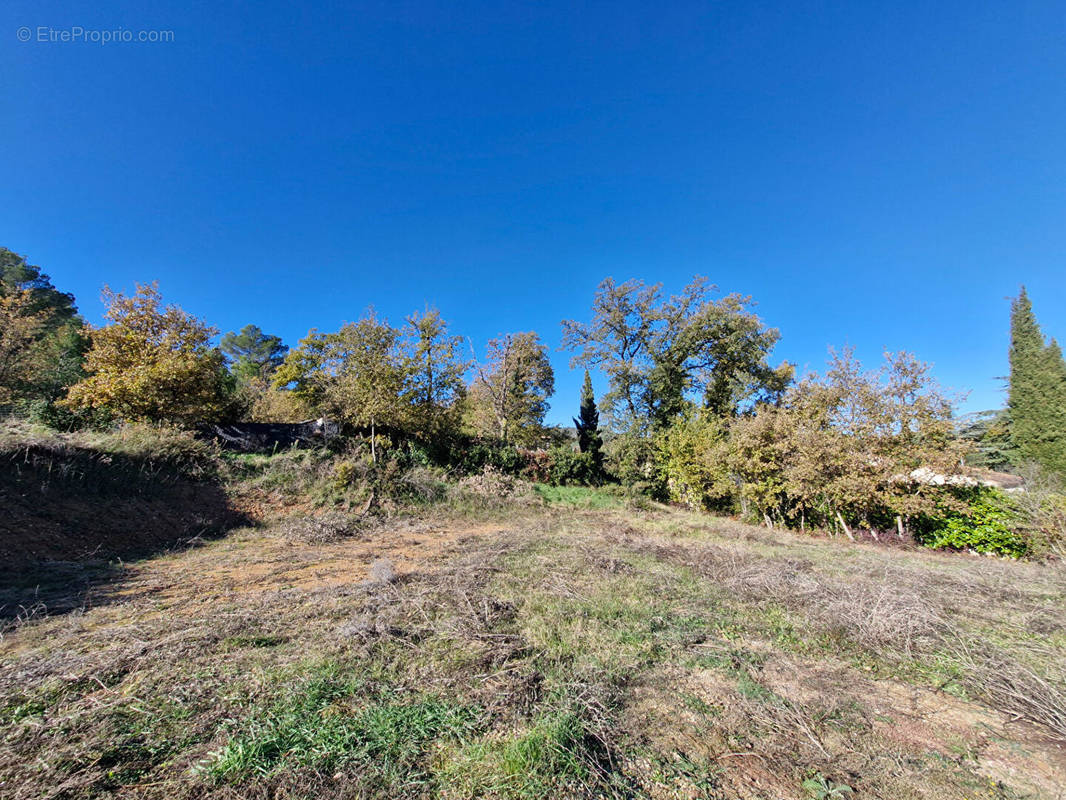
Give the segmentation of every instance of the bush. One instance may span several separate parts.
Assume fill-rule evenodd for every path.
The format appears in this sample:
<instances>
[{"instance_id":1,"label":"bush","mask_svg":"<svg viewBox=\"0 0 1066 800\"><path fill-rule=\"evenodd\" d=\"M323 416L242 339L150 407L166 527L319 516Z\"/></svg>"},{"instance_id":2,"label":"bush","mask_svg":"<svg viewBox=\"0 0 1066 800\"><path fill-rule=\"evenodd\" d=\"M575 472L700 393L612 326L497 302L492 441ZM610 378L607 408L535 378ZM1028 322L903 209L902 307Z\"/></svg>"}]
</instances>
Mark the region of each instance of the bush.
<instances>
[{"instance_id":1,"label":"bush","mask_svg":"<svg viewBox=\"0 0 1066 800\"><path fill-rule=\"evenodd\" d=\"M966 501L967 511L948 513L918 536L920 543L930 548L948 548L1003 555L1017 558L1027 555L1030 549L1027 538L1019 531L1019 520L1016 506L1006 494L996 489L982 487L967 491L959 498Z\"/></svg>"},{"instance_id":2,"label":"bush","mask_svg":"<svg viewBox=\"0 0 1066 800\"><path fill-rule=\"evenodd\" d=\"M553 448L548 452L549 460L549 475L551 484L557 486L592 485L599 482L599 476L591 453L580 453L565 445Z\"/></svg>"},{"instance_id":3,"label":"bush","mask_svg":"<svg viewBox=\"0 0 1066 800\"><path fill-rule=\"evenodd\" d=\"M99 429L113 425L114 419L105 409L82 409L72 410L59 405L50 400L38 399L29 403L22 409L30 422L48 427L56 430L68 432L87 429Z\"/></svg>"},{"instance_id":4,"label":"bush","mask_svg":"<svg viewBox=\"0 0 1066 800\"><path fill-rule=\"evenodd\" d=\"M668 499L698 510L732 510L733 498L736 488L731 479L727 466L726 430L720 419L705 409L698 409L685 414L672 426L656 437L656 452L657 468Z\"/></svg>"},{"instance_id":5,"label":"bush","mask_svg":"<svg viewBox=\"0 0 1066 800\"><path fill-rule=\"evenodd\" d=\"M469 475L481 473L485 468L490 467L508 474L519 475L526 463L519 450L513 446L500 442L475 438L461 437L451 443L445 457L445 462L461 474Z\"/></svg>"},{"instance_id":6,"label":"bush","mask_svg":"<svg viewBox=\"0 0 1066 800\"><path fill-rule=\"evenodd\" d=\"M653 441L635 432L628 432L613 437L604 445L605 465L607 473L625 486L640 484L647 490L643 493L656 497L665 497L665 492L657 465L655 446Z\"/></svg>"},{"instance_id":7,"label":"bush","mask_svg":"<svg viewBox=\"0 0 1066 800\"><path fill-rule=\"evenodd\" d=\"M520 474L522 478L533 483L546 484L551 482L551 471L552 461L550 452L546 450L523 449L519 451L524 461Z\"/></svg>"}]
</instances>

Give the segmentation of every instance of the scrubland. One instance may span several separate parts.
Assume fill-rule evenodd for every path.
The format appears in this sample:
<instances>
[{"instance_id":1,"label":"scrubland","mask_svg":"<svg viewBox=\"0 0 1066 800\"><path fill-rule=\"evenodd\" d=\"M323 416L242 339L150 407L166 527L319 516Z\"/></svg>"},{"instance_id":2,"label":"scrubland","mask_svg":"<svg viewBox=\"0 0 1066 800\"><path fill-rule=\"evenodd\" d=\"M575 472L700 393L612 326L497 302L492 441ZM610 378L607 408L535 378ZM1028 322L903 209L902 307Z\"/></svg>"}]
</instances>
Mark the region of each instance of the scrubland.
<instances>
[{"instance_id":1,"label":"scrubland","mask_svg":"<svg viewBox=\"0 0 1066 800\"><path fill-rule=\"evenodd\" d=\"M936 798L1062 798L1066 777L1066 573L1058 563L1022 562L796 534L627 499L609 490L541 487L479 479L443 490L421 487L432 500L415 505L325 503L309 499L295 469L265 471L260 456L234 470L228 490L235 517L180 544L134 559L43 560L7 580L0 654L0 796L7 798L377 797Z\"/></svg>"}]
</instances>

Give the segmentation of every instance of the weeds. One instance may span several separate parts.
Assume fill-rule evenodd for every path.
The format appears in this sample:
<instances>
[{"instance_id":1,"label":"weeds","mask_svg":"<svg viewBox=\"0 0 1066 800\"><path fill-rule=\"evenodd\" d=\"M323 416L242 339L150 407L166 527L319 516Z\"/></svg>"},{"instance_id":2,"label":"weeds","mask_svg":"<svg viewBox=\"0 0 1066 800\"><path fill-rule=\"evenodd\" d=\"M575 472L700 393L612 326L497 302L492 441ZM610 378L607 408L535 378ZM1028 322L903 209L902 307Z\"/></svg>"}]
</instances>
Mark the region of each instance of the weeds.
<instances>
[{"instance_id":1,"label":"weeds","mask_svg":"<svg viewBox=\"0 0 1066 800\"><path fill-rule=\"evenodd\" d=\"M478 722L478 710L433 697L406 697L402 693L368 687L365 681L344 677L334 665L314 669L317 674L289 688L266 708L255 709L238 724L226 745L201 768L215 780L235 782L271 776L303 767L331 774L339 769L370 785L394 787L398 792L424 786L432 779L432 766L428 755L430 743L445 739L456 739L470 732Z\"/></svg>"},{"instance_id":2,"label":"weeds","mask_svg":"<svg viewBox=\"0 0 1066 800\"><path fill-rule=\"evenodd\" d=\"M313 517L334 526L326 536L292 534L308 515L130 566L113 576L113 599L71 615L27 618L0 643L0 786L16 800L56 794L84 798L123 794L170 800L216 795L249 797L760 798L871 797L886 800L974 796L975 787L996 797L1052 797L1066 778L1046 741L1012 720L1040 721L1050 733L1060 717L1062 643L1055 632L1066 585L1050 567L860 547L852 548L663 510L654 514L581 507L562 494L549 503L496 505L494 524L470 524L466 515L400 519L379 514L365 524L335 508ZM935 691L950 676L965 699Z\"/></svg>"},{"instance_id":3,"label":"weeds","mask_svg":"<svg viewBox=\"0 0 1066 800\"><path fill-rule=\"evenodd\" d=\"M537 493L549 505L595 510L612 509L624 507L624 500L617 491L613 491L614 487L555 486L544 484L535 484L534 488Z\"/></svg>"}]
</instances>

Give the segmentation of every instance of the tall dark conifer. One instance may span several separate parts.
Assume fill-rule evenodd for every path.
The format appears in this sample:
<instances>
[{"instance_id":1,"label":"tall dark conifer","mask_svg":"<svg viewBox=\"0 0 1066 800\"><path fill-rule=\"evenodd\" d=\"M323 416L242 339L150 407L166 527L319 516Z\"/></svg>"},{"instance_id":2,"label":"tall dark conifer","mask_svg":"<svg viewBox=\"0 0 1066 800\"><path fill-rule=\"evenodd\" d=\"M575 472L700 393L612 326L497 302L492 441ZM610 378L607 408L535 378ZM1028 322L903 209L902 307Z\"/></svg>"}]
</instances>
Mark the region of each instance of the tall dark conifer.
<instances>
[{"instance_id":1,"label":"tall dark conifer","mask_svg":"<svg viewBox=\"0 0 1066 800\"><path fill-rule=\"evenodd\" d=\"M574 419L580 451L591 455L597 470L602 467L601 439L598 428L599 415L596 404L590 374L586 369L582 390L579 417Z\"/></svg>"},{"instance_id":2,"label":"tall dark conifer","mask_svg":"<svg viewBox=\"0 0 1066 800\"><path fill-rule=\"evenodd\" d=\"M1031 303L1023 286L1020 295L1012 301L1011 319L1010 372L1008 407L1011 444L1019 461L1034 461L1049 470L1066 474L1066 367L1060 347L1054 339L1047 345L1032 310Z\"/></svg>"}]
</instances>

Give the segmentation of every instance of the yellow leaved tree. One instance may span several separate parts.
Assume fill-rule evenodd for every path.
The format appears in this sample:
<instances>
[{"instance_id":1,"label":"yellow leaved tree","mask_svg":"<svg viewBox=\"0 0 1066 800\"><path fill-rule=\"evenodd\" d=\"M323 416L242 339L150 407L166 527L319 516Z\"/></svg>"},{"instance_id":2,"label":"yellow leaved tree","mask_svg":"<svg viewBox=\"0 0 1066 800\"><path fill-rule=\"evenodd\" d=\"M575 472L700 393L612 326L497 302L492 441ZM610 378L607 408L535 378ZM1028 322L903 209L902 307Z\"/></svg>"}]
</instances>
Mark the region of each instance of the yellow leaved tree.
<instances>
[{"instance_id":1,"label":"yellow leaved tree","mask_svg":"<svg viewBox=\"0 0 1066 800\"><path fill-rule=\"evenodd\" d=\"M104 409L120 419L186 424L217 419L224 411L227 401L223 355L209 342L218 331L174 305L163 305L157 282L139 286L131 297L105 288L102 298L109 308L106 315L111 324L91 330L91 346L85 362L86 377L71 388L63 402L68 408Z\"/></svg>"}]
</instances>

